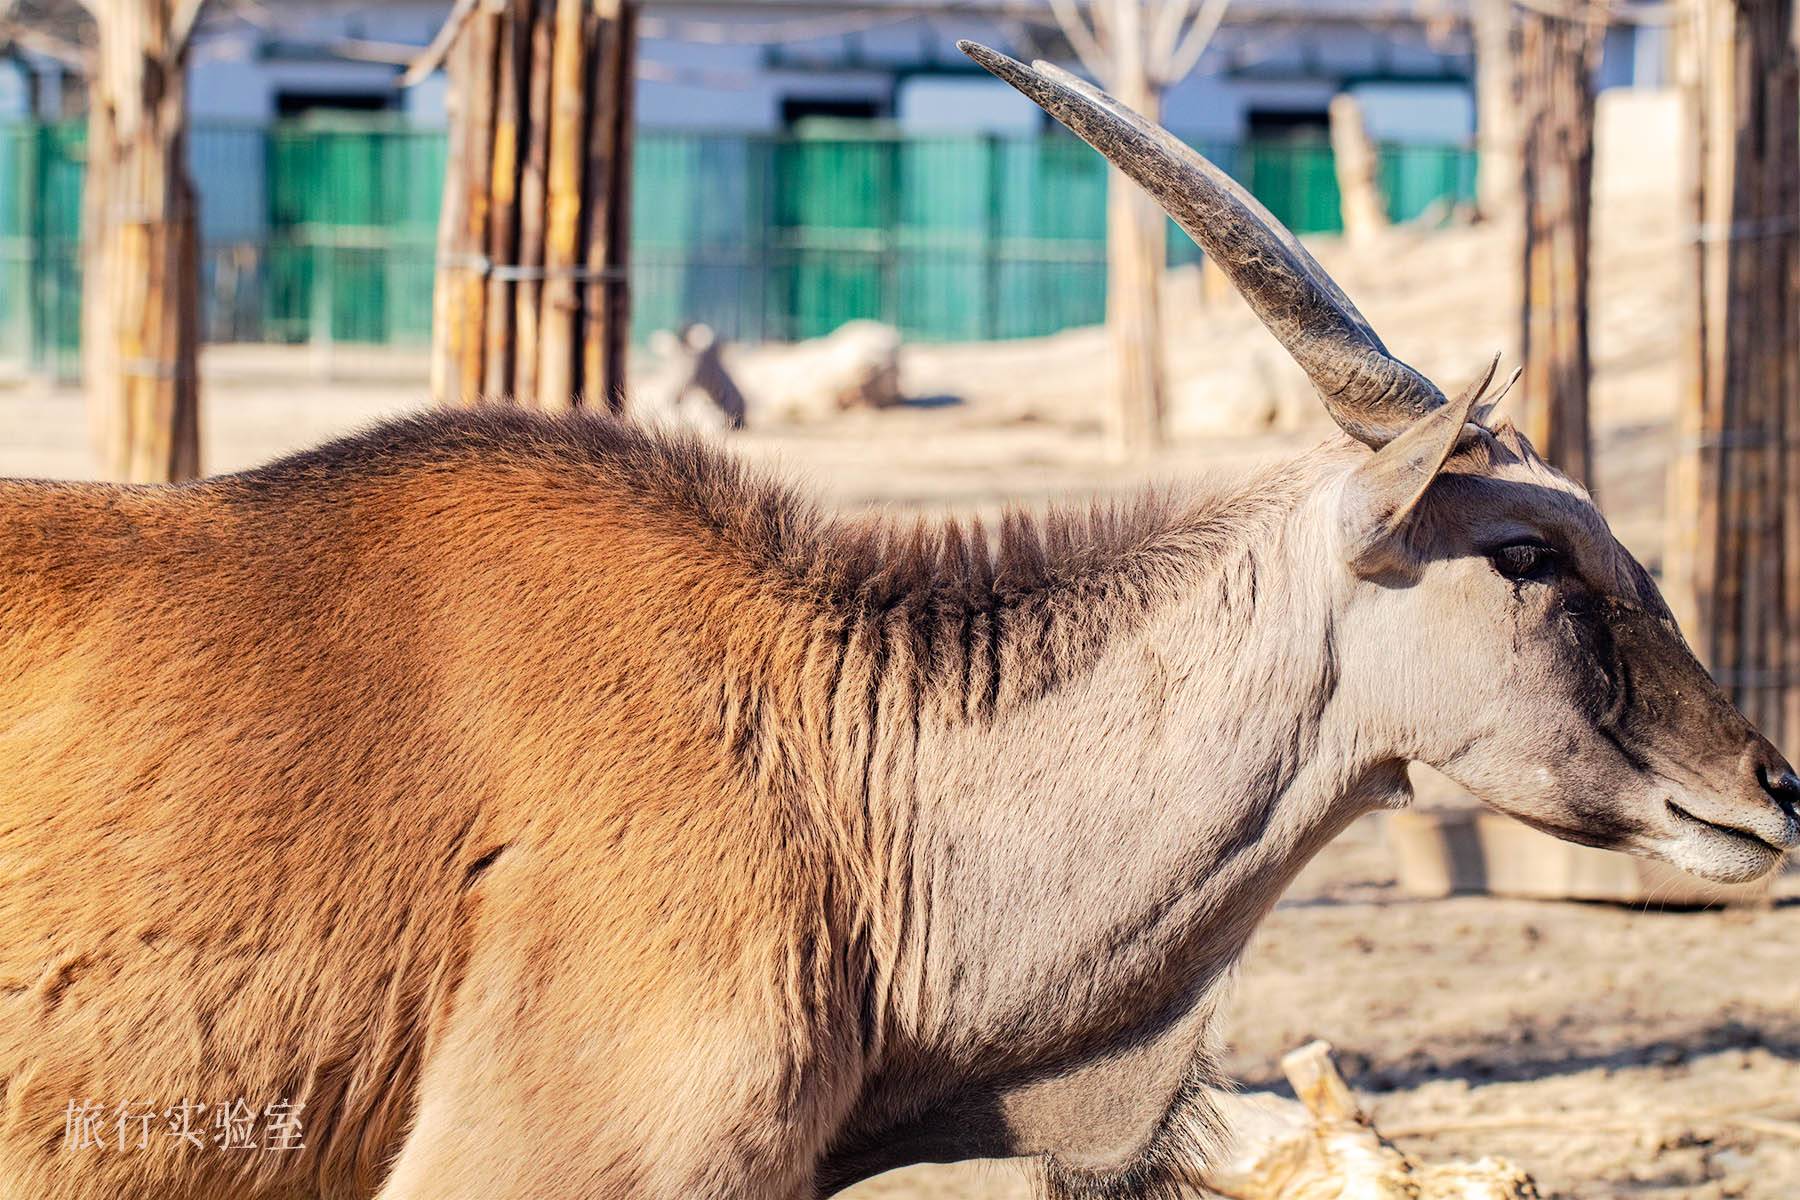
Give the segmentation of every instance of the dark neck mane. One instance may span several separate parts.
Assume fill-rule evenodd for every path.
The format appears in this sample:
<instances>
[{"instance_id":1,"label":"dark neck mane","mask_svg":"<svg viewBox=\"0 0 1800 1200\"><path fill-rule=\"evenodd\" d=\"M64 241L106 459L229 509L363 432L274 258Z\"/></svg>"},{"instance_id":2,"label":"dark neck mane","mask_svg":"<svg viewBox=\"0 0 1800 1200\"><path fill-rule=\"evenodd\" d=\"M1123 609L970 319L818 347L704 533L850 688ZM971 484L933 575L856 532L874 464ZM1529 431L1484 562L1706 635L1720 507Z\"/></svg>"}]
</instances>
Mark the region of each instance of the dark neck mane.
<instances>
[{"instance_id":1,"label":"dark neck mane","mask_svg":"<svg viewBox=\"0 0 1800 1200\"><path fill-rule=\"evenodd\" d=\"M879 670L912 662L920 701L937 692L974 718L1035 697L1085 668L1110 638L1129 631L1216 566L1255 544L1306 489L1310 475L1297 461L1201 489L1158 491L1035 515L1009 510L993 530L976 521L826 516L811 500L696 437L650 430L595 414L551 416L503 405L471 410L437 410L386 424L248 472L199 485L228 487L251 504L319 487L321 478L351 481L433 469L527 471L547 486L603 492L761 576L789 601L822 609L848 656L860 649Z\"/></svg>"}]
</instances>

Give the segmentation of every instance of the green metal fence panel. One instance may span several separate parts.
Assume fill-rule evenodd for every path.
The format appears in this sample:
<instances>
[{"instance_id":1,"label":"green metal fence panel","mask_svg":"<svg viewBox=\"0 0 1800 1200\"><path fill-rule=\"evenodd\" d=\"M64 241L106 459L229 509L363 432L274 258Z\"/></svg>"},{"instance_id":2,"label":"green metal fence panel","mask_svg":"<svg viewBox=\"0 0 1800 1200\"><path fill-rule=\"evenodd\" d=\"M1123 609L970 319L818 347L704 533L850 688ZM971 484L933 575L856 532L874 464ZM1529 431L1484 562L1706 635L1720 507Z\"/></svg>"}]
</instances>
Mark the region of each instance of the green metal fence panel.
<instances>
[{"instance_id":1,"label":"green metal fence panel","mask_svg":"<svg viewBox=\"0 0 1800 1200\"><path fill-rule=\"evenodd\" d=\"M1472 204L1476 195L1476 159L1473 153L1461 148L1424 145L1390 145L1381 148L1379 154L1379 179L1392 221L1402 222L1415 220L1433 206L1447 204L1454 206Z\"/></svg>"},{"instance_id":2,"label":"green metal fence panel","mask_svg":"<svg viewBox=\"0 0 1800 1200\"><path fill-rule=\"evenodd\" d=\"M267 285L267 181L268 133L261 125L245 124L207 124L189 132L188 167L199 197L201 322L203 339L216 342L249 341L265 338Z\"/></svg>"},{"instance_id":3,"label":"green metal fence panel","mask_svg":"<svg viewBox=\"0 0 1800 1200\"><path fill-rule=\"evenodd\" d=\"M437 220L447 145L441 133L398 126L315 127L301 124L271 130L268 155L269 333L275 340L419 345L429 341Z\"/></svg>"},{"instance_id":4,"label":"green metal fence panel","mask_svg":"<svg viewBox=\"0 0 1800 1200\"><path fill-rule=\"evenodd\" d=\"M29 364L35 356L36 340L34 314L30 300L37 276L36 202L38 194L37 175L37 129L30 126L14 126L0 129L0 359Z\"/></svg>"},{"instance_id":5,"label":"green metal fence panel","mask_svg":"<svg viewBox=\"0 0 1800 1200\"><path fill-rule=\"evenodd\" d=\"M1292 140L1243 146L1236 169L1237 178L1280 220L1299 235L1341 231L1340 200L1333 157L1328 143Z\"/></svg>"},{"instance_id":6,"label":"green metal fence panel","mask_svg":"<svg viewBox=\"0 0 1800 1200\"><path fill-rule=\"evenodd\" d=\"M1104 320L1105 305L1106 170L1104 162L1084 145L1071 138L1055 136L1040 138L1006 138L995 145L1001 161L997 171L999 224L995 240L994 295L990 332L996 338L1037 336Z\"/></svg>"},{"instance_id":7,"label":"green metal fence panel","mask_svg":"<svg viewBox=\"0 0 1800 1200\"><path fill-rule=\"evenodd\" d=\"M80 311L79 265L81 196L81 160L86 130L78 124L0 126L0 358L27 370L68 378L78 370Z\"/></svg>"},{"instance_id":8,"label":"green metal fence panel","mask_svg":"<svg viewBox=\"0 0 1800 1200\"><path fill-rule=\"evenodd\" d=\"M770 144L766 139L729 136L659 134L638 139L634 165L632 273L634 330L638 338L691 321L704 322L732 340L759 340L769 327Z\"/></svg>"},{"instance_id":9,"label":"green metal fence panel","mask_svg":"<svg viewBox=\"0 0 1800 1200\"><path fill-rule=\"evenodd\" d=\"M966 336L991 336L995 300L988 285L987 263L999 234L993 142L984 139L939 137L897 143L896 227L890 245L895 322L916 338L937 340Z\"/></svg>"},{"instance_id":10,"label":"green metal fence panel","mask_svg":"<svg viewBox=\"0 0 1800 1200\"><path fill-rule=\"evenodd\" d=\"M859 317L890 322L915 340L1033 337L1105 319L1107 168L1089 148L1063 134L914 137L835 126L800 137L646 133L637 141L633 239L634 335L702 320L736 341L783 340L822 335ZM443 133L378 120L329 124L198 125L190 136L190 167L201 195L203 332L209 340L421 344L429 340L437 222L446 149ZM76 367L79 326L81 127L0 125L0 359L69 375ZM1332 232L1339 227L1337 186L1326 143L1202 144L1201 148L1299 233ZM1474 156L1463 147L1389 146L1381 148L1381 179L1395 220L1413 219L1435 204L1468 200L1474 187ZM1171 222L1167 241L1171 263L1194 262L1200 253Z\"/></svg>"},{"instance_id":11,"label":"green metal fence panel","mask_svg":"<svg viewBox=\"0 0 1800 1200\"><path fill-rule=\"evenodd\" d=\"M786 329L771 331L783 338L800 339L821 336L854 319L877 319L900 324L895 285L899 161L902 147L893 139L798 138L774 143L774 263L772 309L788 318Z\"/></svg>"},{"instance_id":12,"label":"green metal fence panel","mask_svg":"<svg viewBox=\"0 0 1800 1200\"><path fill-rule=\"evenodd\" d=\"M38 367L64 379L79 373L81 312L82 183L85 169L86 127L81 123L64 123L40 129L38 157L40 176L38 285L32 302L38 314L40 338Z\"/></svg>"}]
</instances>

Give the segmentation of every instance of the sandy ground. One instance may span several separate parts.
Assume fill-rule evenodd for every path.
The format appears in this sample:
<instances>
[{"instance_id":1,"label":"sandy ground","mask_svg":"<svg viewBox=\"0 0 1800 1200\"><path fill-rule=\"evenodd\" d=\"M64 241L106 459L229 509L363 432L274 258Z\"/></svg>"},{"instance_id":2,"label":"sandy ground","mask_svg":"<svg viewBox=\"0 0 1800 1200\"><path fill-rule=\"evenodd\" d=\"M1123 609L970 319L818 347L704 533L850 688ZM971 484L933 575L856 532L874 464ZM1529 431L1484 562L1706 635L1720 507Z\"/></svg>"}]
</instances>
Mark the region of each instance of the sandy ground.
<instances>
[{"instance_id":1,"label":"sandy ground","mask_svg":"<svg viewBox=\"0 0 1800 1200\"><path fill-rule=\"evenodd\" d=\"M1472 897L1422 902L1399 894L1376 820L1356 825L1305 872L1257 938L1245 963L1226 1034L1231 1072L1249 1087L1279 1086L1278 1056L1315 1036L1334 1042L1346 1071L1404 1146L1434 1155L1507 1154L1536 1174L1547 1195L1592 1200L1794 1200L1800 1190L1800 877L1788 876L1766 908L1683 912ZM1104 339L1093 330L1009 345L908 349L907 390L931 402L804 427L759 428L736 439L742 451L807 477L833 505L990 511L1005 502L1032 504L1287 451L1322 436L1301 384L1235 300L1203 304L1193 275L1171 282L1171 344L1181 427L1191 434L1234 429L1236 437L1191 437L1153 462L1126 470L1105 461L1097 431L1105 374ZM1649 561L1659 558L1664 465L1675 389L1681 286L1671 225L1645 212L1601 223L1596 281L1596 410L1600 447L1598 493L1625 541ZM1453 386L1514 337L1502 246L1490 231L1402 235L1371 257L1327 245L1322 252L1398 353ZM226 347L207 352L206 458L215 471L246 465L423 402L422 362L410 356L342 353L328 375L303 352ZM0 393L0 475L82 476L89 472L77 395L27 385ZM1026 1185L1013 1167L993 1165L901 1171L854 1190L859 1200L1023 1197Z\"/></svg>"}]
</instances>

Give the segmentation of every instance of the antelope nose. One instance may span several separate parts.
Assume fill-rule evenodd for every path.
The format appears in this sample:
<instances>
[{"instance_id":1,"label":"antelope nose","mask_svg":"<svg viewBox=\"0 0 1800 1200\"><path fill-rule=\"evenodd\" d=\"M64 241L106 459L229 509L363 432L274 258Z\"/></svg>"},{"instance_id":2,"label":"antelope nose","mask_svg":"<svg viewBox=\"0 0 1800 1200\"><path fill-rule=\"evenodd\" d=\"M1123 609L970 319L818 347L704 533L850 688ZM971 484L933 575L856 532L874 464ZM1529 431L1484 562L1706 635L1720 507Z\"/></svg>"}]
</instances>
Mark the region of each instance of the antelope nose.
<instances>
[{"instance_id":1,"label":"antelope nose","mask_svg":"<svg viewBox=\"0 0 1800 1200\"><path fill-rule=\"evenodd\" d=\"M1757 775L1763 790L1785 817L1785 833L1778 843L1784 848L1791 849L1800 844L1800 777L1783 761L1778 760L1758 768Z\"/></svg>"}]
</instances>

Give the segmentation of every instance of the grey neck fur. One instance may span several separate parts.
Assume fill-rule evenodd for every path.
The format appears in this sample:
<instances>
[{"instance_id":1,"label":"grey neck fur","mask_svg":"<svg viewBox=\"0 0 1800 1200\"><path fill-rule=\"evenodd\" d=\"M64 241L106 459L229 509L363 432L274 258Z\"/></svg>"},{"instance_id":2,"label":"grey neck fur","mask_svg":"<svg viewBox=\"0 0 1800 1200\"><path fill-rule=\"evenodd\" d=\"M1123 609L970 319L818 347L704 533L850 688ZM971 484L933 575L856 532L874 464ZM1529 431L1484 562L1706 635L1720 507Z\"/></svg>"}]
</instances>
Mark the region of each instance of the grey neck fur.
<instances>
[{"instance_id":1,"label":"grey neck fur","mask_svg":"<svg viewBox=\"0 0 1800 1200\"><path fill-rule=\"evenodd\" d=\"M893 790L876 809L908 814L873 836L883 908L872 921L878 970L870 1031L875 1075L845 1150L861 1174L888 1166L877 1154L925 1158L1060 1153L1045 1175L1052 1196L1150 1195L1180 1157L1173 1142L1207 1142L1216 1130L1198 1085L1212 1081L1205 1029L1220 988L1253 929L1301 865L1355 816L1404 794L1403 765L1358 739L1355 724L1339 717L1331 640L1334 604L1319 512L1349 461L1336 449L1306 457L1247 485L1244 493L1279 503L1217 508L1208 558L1137 619L1113 612L1068 613L1063 619L1119 627L1085 670L989 721L923 721L911 746L887 753L874 778Z\"/></svg>"}]
</instances>

